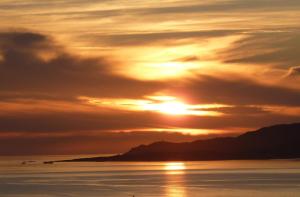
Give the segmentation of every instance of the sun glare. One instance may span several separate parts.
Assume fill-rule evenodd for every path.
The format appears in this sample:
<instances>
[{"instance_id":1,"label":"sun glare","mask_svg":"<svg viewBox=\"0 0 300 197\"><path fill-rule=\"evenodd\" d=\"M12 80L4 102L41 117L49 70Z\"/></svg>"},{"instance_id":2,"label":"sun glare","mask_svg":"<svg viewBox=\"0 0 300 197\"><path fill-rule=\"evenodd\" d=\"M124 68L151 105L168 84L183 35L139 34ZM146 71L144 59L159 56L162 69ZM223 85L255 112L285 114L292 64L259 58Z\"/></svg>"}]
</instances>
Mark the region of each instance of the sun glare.
<instances>
[{"instance_id":1,"label":"sun glare","mask_svg":"<svg viewBox=\"0 0 300 197\"><path fill-rule=\"evenodd\" d=\"M161 112L173 115L187 114L188 110L186 105L184 103L176 102L169 102L161 104L160 108L161 108L160 110Z\"/></svg>"},{"instance_id":2,"label":"sun glare","mask_svg":"<svg viewBox=\"0 0 300 197\"><path fill-rule=\"evenodd\" d=\"M139 111L151 111L164 114L178 116L182 115L207 116L220 116L224 115L220 112L211 109L215 109L223 107L231 107L227 105L217 104L189 104L182 101L177 98L172 96L150 95L143 99L101 99L85 97L79 97L79 99L87 101L90 104L108 108L114 108L122 110Z\"/></svg>"}]
</instances>

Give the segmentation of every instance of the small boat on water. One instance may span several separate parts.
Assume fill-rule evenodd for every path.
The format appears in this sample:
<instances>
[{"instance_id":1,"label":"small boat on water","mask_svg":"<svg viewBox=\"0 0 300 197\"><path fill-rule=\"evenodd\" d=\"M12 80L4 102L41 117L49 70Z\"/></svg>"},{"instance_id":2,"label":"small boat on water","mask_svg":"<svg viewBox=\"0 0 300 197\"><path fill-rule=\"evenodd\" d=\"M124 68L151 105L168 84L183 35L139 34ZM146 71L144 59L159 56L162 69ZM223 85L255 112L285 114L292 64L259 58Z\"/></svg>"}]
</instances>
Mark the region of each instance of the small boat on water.
<instances>
[{"instance_id":1,"label":"small boat on water","mask_svg":"<svg viewBox=\"0 0 300 197\"><path fill-rule=\"evenodd\" d=\"M55 162L51 161L45 161L44 164L53 164Z\"/></svg>"},{"instance_id":2,"label":"small boat on water","mask_svg":"<svg viewBox=\"0 0 300 197\"><path fill-rule=\"evenodd\" d=\"M30 163L35 163L37 161L24 161L20 164L24 165Z\"/></svg>"}]
</instances>

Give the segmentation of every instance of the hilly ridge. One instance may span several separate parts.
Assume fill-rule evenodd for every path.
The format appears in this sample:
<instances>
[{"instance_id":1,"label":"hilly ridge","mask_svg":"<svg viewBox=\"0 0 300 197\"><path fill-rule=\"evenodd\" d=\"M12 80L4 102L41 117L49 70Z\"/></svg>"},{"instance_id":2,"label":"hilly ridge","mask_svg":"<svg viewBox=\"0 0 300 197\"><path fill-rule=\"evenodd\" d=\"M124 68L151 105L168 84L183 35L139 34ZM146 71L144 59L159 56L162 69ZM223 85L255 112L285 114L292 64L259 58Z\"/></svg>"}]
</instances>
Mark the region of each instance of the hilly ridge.
<instances>
[{"instance_id":1,"label":"hilly ridge","mask_svg":"<svg viewBox=\"0 0 300 197\"><path fill-rule=\"evenodd\" d=\"M300 158L300 123L296 123L292 124L288 124L276 125L259 129L255 131L247 132L236 137L224 137L180 143L175 143L162 141L153 143L148 145L142 145L135 147L123 154L116 155L109 157L101 157L85 158L70 160L65 160L64 162L96 161L102 162L107 161L184 161L213 160L254 159L277 159Z\"/></svg>"}]
</instances>

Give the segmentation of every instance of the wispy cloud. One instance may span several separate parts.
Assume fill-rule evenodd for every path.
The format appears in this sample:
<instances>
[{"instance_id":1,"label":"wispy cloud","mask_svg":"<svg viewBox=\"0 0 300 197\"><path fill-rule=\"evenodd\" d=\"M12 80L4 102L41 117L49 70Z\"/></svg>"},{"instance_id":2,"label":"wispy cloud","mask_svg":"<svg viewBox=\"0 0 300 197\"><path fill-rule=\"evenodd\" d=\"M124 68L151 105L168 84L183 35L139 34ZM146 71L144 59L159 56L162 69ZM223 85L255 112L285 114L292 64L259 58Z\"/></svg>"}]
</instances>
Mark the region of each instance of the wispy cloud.
<instances>
[{"instance_id":1,"label":"wispy cloud","mask_svg":"<svg viewBox=\"0 0 300 197\"><path fill-rule=\"evenodd\" d=\"M93 58L89 58L81 57L70 54L60 47L57 47L55 42L50 38L40 34L25 32L14 32L10 33L0 33L0 48L2 56L2 61L0 61L0 86L2 92L11 92L39 94L52 95L52 96L59 95L63 97L76 97L79 95L84 95L110 97L119 97L120 95L132 97L140 96L154 92L164 87L163 83L155 82L145 82L111 74L110 69L113 65L109 60L103 57Z\"/></svg>"},{"instance_id":2,"label":"wispy cloud","mask_svg":"<svg viewBox=\"0 0 300 197\"><path fill-rule=\"evenodd\" d=\"M225 62L232 63L243 63L267 65L271 65L285 67L296 66L300 64L300 59L298 53L300 49L300 35L299 30L290 30L292 31L284 32L277 31L271 32L264 32L251 34L247 37L233 43L232 47L225 50Z\"/></svg>"}]
</instances>

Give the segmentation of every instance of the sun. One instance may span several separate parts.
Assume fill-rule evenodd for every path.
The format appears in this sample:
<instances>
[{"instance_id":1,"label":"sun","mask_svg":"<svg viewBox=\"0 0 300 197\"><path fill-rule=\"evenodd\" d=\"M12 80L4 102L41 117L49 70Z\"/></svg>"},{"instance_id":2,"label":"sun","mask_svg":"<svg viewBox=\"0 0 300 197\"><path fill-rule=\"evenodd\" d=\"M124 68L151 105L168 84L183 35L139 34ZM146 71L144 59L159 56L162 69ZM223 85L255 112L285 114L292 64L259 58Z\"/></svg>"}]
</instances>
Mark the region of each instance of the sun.
<instances>
[{"instance_id":1,"label":"sun","mask_svg":"<svg viewBox=\"0 0 300 197\"><path fill-rule=\"evenodd\" d=\"M156 103L148 103L142 106L146 110L154 111L170 115L186 115L190 113L189 105L186 104L177 100L167 100L162 102Z\"/></svg>"},{"instance_id":2,"label":"sun","mask_svg":"<svg viewBox=\"0 0 300 197\"><path fill-rule=\"evenodd\" d=\"M148 99L152 100L152 102L148 103L142 107L146 110L154 111L170 115L187 115L191 113L191 106L181 101L175 97L169 96L148 96Z\"/></svg>"}]
</instances>

